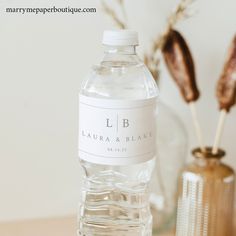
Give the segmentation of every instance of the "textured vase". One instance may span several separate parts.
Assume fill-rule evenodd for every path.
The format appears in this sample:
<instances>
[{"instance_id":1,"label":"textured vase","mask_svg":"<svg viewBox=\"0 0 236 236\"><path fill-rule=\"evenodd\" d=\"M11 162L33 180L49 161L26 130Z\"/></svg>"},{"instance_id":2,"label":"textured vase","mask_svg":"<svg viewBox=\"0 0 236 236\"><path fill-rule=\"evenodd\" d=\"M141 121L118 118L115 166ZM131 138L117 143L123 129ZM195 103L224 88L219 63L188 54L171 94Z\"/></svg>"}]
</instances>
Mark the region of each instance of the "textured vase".
<instances>
[{"instance_id":1,"label":"textured vase","mask_svg":"<svg viewBox=\"0 0 236 236\"><path fill-rule=\"evenodd\" d=\"M203 153L199 148L192 151L195 158L195 161L186 166L180 177L179 181L178 210L177 229L176 236L233 236L233 222L234 200L235 176L233 169L221 162L221 158L225 155L225 152L221 150L215 155L211 153L211 148L207 148L206 152Z\"/></svg>"}]
</instances>

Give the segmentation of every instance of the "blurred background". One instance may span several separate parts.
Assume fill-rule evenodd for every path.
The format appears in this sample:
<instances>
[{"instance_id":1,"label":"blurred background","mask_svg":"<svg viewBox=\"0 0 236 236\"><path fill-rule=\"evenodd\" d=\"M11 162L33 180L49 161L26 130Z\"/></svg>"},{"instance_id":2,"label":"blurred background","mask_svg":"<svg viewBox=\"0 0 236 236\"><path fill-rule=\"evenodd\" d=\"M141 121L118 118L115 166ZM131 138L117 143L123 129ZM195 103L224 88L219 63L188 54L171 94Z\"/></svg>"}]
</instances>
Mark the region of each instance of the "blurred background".
<instances>
[{"instance_id":1,"label":"blurred background","mask_svg":"<svg viewBox=\"0 0 236 236\"><path fill-rule=\"evenodd\" d=\"M115 28L112 22L102 11L99 0L69 0L65 1L57 0L30 0L1 0L0 5L0 155L0 221L7 221L72 215L76 214L80 191L81 173L77 156L78 93L82 79L86 76L91 66L99 61L102 57L103 50L101 42L103 30ZM235 0L222 1L218 0L197 0L192 7L195 12L193 17L179 23L177 28L181 31L187 40L194 56L195 60L198 82L201 92L201 98L197 104L200 120L204 133L204 138L207 144L212 145L219 113L217 102L215 98L215 87L223 66L227 49L235 32L236 19L235 14L236 4ZM125 5L127 10L129 27L139 32L140 38L139 56L149 48L151 43L164 28L166 19L178 1L174 0L142 0L138 1L126 0ZM197 145L195 138L188 108L184 102L164 66L162 66L160 84L161 98L177 112L184 122L189 134L190 148ZM77 14L73 15L69 14L26 15L5 13L5 7L54 7L97 7L97 13ZM229 154L226 162L236 167L236 108L228 116L222 144Z\"/></svg>"}]
</instances>

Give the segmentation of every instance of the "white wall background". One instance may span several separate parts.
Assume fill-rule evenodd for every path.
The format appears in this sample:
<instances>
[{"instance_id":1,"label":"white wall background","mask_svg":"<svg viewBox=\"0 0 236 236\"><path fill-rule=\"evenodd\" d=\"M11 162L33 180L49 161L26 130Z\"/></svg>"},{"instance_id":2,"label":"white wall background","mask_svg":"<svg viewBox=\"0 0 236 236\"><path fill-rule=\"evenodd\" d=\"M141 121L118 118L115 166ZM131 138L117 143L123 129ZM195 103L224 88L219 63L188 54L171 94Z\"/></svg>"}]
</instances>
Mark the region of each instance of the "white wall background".
<instances>
[{"instance_id":1,"label":"white wall background","mask_svg":"<svg viewBox=\"0 0 236 236\"><path fill-rule=\"evenodd\" d=\"M0 221L41 217L48 217L75 214L78 200L80 183L80 169L77 160L77 115L78 111L77 94L82 79L92 64L98 62L102 55L101 37L103 30L113 27L110 19L104 16L99 6L99 0L58 0L52 1L1 0L0 5L0 173ZM225 58L225 52L236 30L236 4L235 0L198 0L194 6L198 12L195 17L179 24L179 28L187 38L195 58L199 85L202 95L197 107L200 113L200 118L207 143L211 145L217 121L218 113L214 89ZM139 30L141 42L140 51L147 49L149 44L163 27L167 16L177 1L173 0L162 1L158 0L125 0L131 28ZM54 6L97 7L97 14L57 15L38 16L32 15L12 15L4 13L4 7ZM162 76L161 90L163 99L175 109L186 123L189 133L192 146L196 145L188 110L179 95L177 89L164 69ZM236 167L236 109L234 108L227 120L226 128L222 144L228 152L228 157L227 161Z\"/></svg>"}]
</instances>

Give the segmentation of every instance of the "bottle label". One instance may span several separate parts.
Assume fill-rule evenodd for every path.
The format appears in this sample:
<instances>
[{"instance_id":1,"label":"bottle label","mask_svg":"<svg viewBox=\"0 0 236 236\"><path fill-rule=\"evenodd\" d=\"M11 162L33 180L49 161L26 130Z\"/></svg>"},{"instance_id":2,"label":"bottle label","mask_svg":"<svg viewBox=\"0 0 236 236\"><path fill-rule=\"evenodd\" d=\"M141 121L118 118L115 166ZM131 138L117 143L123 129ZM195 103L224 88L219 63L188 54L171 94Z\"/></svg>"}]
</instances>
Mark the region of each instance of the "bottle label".
<instances>
[{"instance_id":1,"label":"bottle label","mask_svg":"<svg viewBox=\"0 0 236 236\"><path fill-rule=\"evenodd\" d=\"M123 165L134 164L147 161L151 159L155 156L156 142L156 120L155 122L156 114L157 97L141 100L117 100L97 98L93 98L82 95L80 95L79 108L79 157L83 160L94 163L109 165Z\"/></svg>"}]
</instances>

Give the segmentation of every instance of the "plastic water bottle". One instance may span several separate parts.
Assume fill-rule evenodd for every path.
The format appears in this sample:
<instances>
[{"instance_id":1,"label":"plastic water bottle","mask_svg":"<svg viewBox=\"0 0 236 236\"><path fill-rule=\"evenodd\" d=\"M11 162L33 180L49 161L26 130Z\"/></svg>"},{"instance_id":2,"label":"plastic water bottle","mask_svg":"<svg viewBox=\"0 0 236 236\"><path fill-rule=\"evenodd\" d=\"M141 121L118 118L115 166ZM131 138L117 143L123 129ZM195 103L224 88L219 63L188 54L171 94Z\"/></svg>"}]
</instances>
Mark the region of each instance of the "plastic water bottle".
<instances>
[{"instance_id":1,"label":"plastic water bottle","mask_svg":"<svg viewBox=\"0 0 236 236\"><path fill-rule=\"evenodd\" d=\"M83 82L79 97L79 157L84 172L84 176L78 220L78 235L89 236L112 236L148 236L152 235L152 218L149 206L148 186L155 162L155 131L156 107L158 90L155 82L150 72L136 54L136 47L138 43L138 32L127 30L105 31L103 37L103 43L105 47L105 56L99 65L94 67L88 79Z\"/></svg>"}]
</instances>

